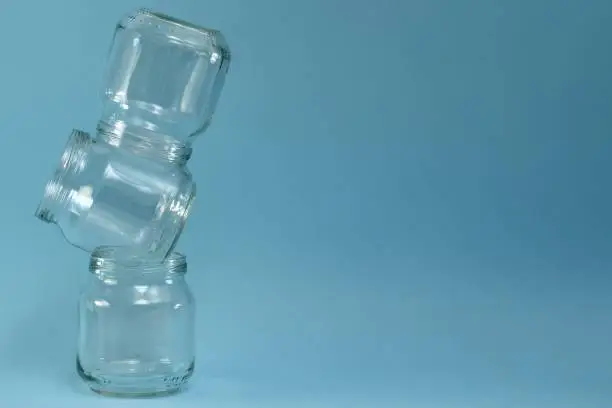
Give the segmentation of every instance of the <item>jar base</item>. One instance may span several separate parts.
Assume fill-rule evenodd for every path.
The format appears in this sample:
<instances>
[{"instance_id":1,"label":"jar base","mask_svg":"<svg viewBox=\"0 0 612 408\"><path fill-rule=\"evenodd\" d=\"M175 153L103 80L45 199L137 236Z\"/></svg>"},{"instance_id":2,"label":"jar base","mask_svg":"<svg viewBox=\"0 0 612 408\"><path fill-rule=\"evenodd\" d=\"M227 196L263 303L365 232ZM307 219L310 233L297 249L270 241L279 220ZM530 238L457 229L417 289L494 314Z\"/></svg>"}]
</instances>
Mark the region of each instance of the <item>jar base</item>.
<instances>
[{"instance_id":1,"label":"jar base","mask_svg":"<svg viewBox=\"0 0 612 408\"><path fill-rule=\"evenodd\" d=\"M103 396L122 398L146 398L161 397L173 395L185 390L187 384L193 373L193 362L188 368L180 372L175 371L165 374L144 375L139 373L131 374L97 375L85 370L81 364L80 360L77 359L77 373L85 382L92 391Z\"/></svg>"},{"instance_id":2,"label":"jar base","mask_svg":"<svg viewBox=\"0 0 612 408\"><path fill-rule=\"evenodd\" d=\"M157 398L175 395L183 391L185 387L181 387L172 389L165 389L142 391L142 384L136 385L134 389L125 389L123 388L114 390L101 389L96 385L88 384L91 391L102 396L116 398ZM143 386L146 387L151 387L148 383Z\"/></svg>"}]
</instances>

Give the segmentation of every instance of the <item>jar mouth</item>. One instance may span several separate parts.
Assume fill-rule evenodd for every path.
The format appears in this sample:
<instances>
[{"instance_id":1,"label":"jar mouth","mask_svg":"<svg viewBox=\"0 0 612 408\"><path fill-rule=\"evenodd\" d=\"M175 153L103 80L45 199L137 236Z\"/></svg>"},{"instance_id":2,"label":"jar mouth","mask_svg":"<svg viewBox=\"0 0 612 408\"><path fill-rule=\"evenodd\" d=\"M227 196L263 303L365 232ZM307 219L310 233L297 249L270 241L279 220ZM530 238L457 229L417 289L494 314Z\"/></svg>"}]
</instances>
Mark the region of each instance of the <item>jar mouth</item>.
<instances>
[{"instance_id":1,"label":"jar mouth","mask_svg":"<svg viewBox=\"0 0 612 408\"><path fill-rule=\"evenodd\" d=\"M188 145L181 143L176 139L167 135L156 133L141 127L134 127L121 120L116 120L112 123L101 120L96 127L97 139L111 146L128 151L132 154L181 166L185 165L190 158L192 153L192 148Z\"/></svg>"},{"instance_id":2,"label":"jar mouth","mask_svg":"<svg viewBox=\"0 0 612 408\"><path fill-rule=\"evenodd\" d=\"M65 146L59 163L52 177L45 185L43 196L34 214L39 220L49 223L57 223L56 214L57 210L68 201L71 192L64 187L64 179L70 172L81 171L84 166L83 147L91 143L92 140L89 134L80 130L74 129L71 134Z\"/></svg>"},{"instance_id":3,"label":"jar mouth","mask_svg":"<svg viewBox=\"0 0 612 408\"><path fill-rule=\"evenodd\" d=\"M119 270L132 270L141 273L150 273L161 272L173 274L184 274L187 270L187 263L185 255L176 251L169 253L167 257L161 262L156 258L151 258L140 256L130 252L130 247L101 246L94 249L91 254L89 268L91 273L106 272L113 272Z\"/></svg>"}]
</instances>

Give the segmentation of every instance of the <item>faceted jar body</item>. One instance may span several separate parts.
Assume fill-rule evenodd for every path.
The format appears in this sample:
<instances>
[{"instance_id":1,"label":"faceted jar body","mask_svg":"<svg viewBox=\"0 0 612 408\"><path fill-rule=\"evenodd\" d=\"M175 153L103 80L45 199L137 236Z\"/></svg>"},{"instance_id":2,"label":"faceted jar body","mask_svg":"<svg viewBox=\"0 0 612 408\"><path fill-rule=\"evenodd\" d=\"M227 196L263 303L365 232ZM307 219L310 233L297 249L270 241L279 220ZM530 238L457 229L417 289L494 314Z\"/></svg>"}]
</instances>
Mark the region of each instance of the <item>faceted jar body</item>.
<instances>
[{"instance_id":1,"label":"faceted jar body","mask_svg":"<svg viewBox=\"0 0 612 408\"><path fill-rule=\"evenodd\" d=\"M113 246L122 249L126 256L141 256L150 259L162 260L172 251L181 233L195 195L195 185L186 167L150 157L151 151L146 151L142 154L133 149L117 148L100 140L95 140L83 131L73 131L54 176L47 184L43 198L36 212L36 216L43 221L56 224L60 227L67 241L76 246L90 252L99 246Z\"/></svg>"},{"instance_id":2,"label":"faceted jar body","mask_svg":"<svg viewBox=\"0 0 612 408\"><path fill-rule=\"evenodd\" d=\"M149 396L172 393L181 390L190 379L194 368L194 298L184 278L186 270L185 256L174 252L161 264L134 259L131 263L118 264L111 248L100 248L92 254L90 269L92 273L80 296L79 305L79 323L77 361L77 372L92 390L104 394L120 396Z\"/></svg>"},{"instance_id":3,"label":"faceted jar body","mask_svg":"<svg viewBox=\"0 0 612 408\"><path fill-rule=\"evenodd\" d=\"M188 147L196 136L208 127L216 107L230 63L230 52L225 39L219 31L205 28L158 13L145 10L139 10L122 19L117 25L110 53L103 98L104 103L100 126L109 129L120 137L123 132L154 135L160 138L174 138Z\"/></svg>"}]
</instances>

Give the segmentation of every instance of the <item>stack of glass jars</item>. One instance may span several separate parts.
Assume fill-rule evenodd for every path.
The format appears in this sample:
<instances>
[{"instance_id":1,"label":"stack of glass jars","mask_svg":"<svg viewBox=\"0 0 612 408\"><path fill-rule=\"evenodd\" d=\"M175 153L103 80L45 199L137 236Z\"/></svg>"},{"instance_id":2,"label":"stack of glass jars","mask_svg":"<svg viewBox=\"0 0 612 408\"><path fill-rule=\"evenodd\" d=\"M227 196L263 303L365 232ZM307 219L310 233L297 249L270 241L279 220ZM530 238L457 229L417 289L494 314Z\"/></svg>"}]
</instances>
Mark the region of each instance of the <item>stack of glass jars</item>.
<instances>
[{"instance_id":1,"label":"stack of glass jars","mask_svg":"<svg viewBox=\"0 0 612 408\"><path fill-rule=\"evenodd\" d=\"M40 220L59 226L68 243L91 253L90 270L94 276L80 298L80 324L77 366L80 374L96 392L124 395L157 394L177 391L187 382L193 369L193 299L182 277L186 270L186 258L174 250L190 212L197 191L187 165L192 152L192 143L210 124L230 64L230 52L223 35L218 31L204 28L155 12L139 10L122 19L116 26L103 97L103 109L94 137L80 129L73 131L64 150L58 167L46 187L36 215Z\"/></svg>"}]
</instances>

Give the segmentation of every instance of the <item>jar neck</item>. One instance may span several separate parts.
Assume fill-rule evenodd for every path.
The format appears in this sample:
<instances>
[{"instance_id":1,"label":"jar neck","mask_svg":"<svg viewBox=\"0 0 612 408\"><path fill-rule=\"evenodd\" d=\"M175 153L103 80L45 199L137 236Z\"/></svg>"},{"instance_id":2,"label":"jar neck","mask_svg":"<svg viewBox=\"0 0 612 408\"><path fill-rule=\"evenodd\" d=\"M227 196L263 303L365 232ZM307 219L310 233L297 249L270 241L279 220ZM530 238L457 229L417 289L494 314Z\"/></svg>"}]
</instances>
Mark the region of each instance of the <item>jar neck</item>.
<instances>
[{"instance_id":1,"label":"jar neck","mask_svg":"<svg viewBox=\"0 0 612 408\"><path fill-rule=\"evenodd\" d=\"M144 283L151 281L182 279L186 273L187 267L185 256L177 252L170 253L167 258L160 262L153 259L149 259L130 253L129 248L111 247L99 247L94 250L91 255L89 268L94 275L108 283L132 282L136 281Z\"/></svg>"},{"instance_id":2,"label":"jar neck","mask_svg":"<svg viewBox=\"0 0 612 408\"><path fill-rule=\"evenodd\" d=\"M70 207L73 213L78 213L88 205L90 198L90 192L85 186L80 192L65 186L65 178L70 174L75 174L81 171L86 161L89 150L94 140L85 132L74 129L71 134L63 152L60 163L52 178L46 185L43 197L34 215L41 220L48 223L58 223L59 219L64 212L66 208Z\"/></svg>"},{"instance_id":3,"label":"jar neck","mask_svg":"<svg viewBox=\"0 0 612 408\"><path fill-rule=\"evenodd\" d=\"M192 149L191 147L182 143L170 136L151 131L144 128L126 124L125 122L119 121L111 123L104 121L99 121L97 127L97 135L96 140L121 149L128 151L133 154L160 162L176 166L184 166L191 157Z\"/></svg>"}]
</instances>

